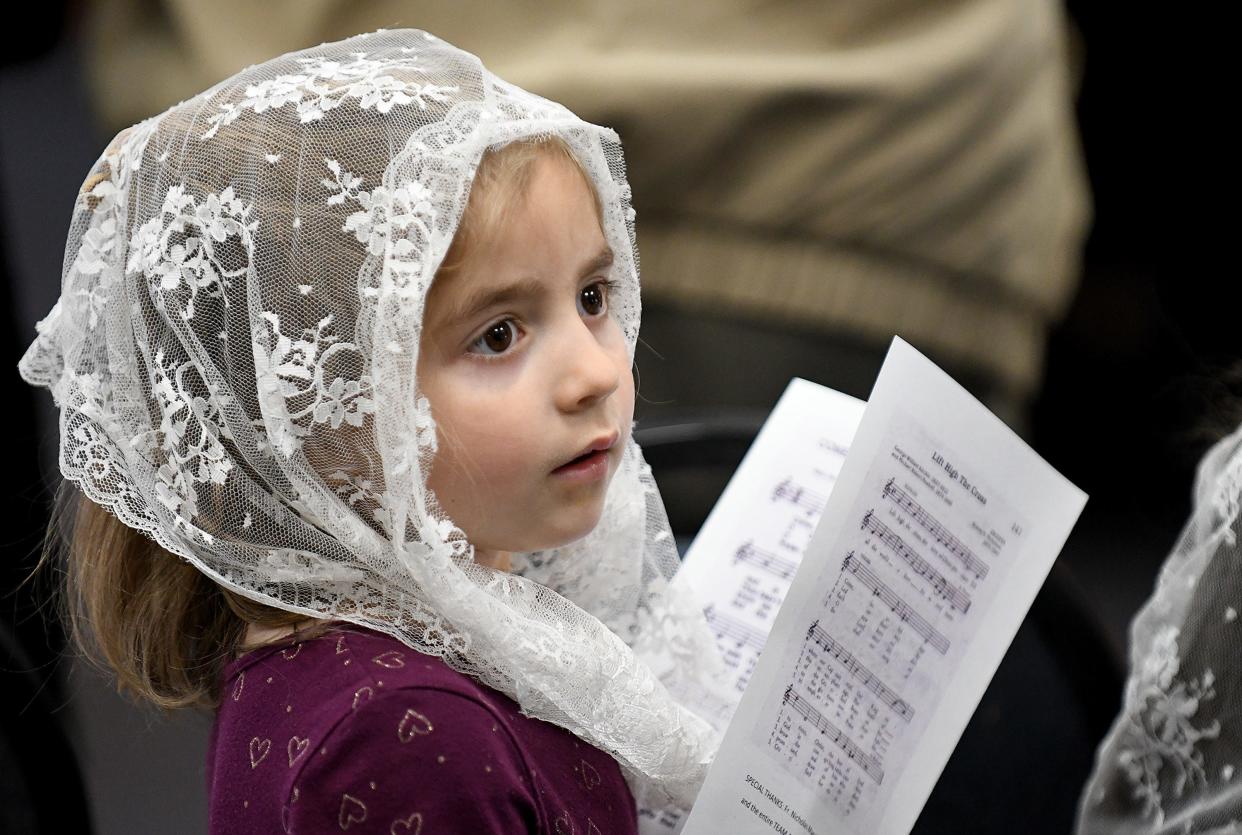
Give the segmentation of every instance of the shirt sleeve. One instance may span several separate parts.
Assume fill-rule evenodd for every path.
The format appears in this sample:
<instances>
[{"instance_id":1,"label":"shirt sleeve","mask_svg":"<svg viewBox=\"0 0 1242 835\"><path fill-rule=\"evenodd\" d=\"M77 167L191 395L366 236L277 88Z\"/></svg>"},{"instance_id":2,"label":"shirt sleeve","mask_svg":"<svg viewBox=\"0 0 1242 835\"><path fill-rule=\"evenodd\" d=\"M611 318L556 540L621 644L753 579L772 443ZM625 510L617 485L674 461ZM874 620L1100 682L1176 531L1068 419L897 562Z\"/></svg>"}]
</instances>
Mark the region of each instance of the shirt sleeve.
<instances>
[{"instance_id":1,"label":"shirt sleeve","mask_svg":"<svg viewBox=\"0 0 1242 835\"><path fill-rule=\"evenodd\" d=\"M360 704L337 723L307 761L292 786L285 808L286 831L294 835L348 831L352 833L510 833L537 832L545 829L534 796L529 768L508 729L488 707L465 695L441 689L411 688L394 690Z\"/></svg>"}]
</instances>

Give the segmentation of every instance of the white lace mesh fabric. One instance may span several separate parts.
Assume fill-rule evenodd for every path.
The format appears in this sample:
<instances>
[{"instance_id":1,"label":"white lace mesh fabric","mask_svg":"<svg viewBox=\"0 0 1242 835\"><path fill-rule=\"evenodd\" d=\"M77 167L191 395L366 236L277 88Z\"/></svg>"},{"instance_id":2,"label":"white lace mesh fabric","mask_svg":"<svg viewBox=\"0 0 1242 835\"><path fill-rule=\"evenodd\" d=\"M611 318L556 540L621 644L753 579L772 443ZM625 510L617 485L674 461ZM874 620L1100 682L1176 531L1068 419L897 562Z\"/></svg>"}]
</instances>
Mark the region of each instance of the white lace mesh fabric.
<instances>
[{"instance_id":1,"label":"white lace mesh fabric","mask_svg":"<svg viewBox=\"0 0 1242 835\"><path fill-rule=\"evenodd\" d=\"M478 565L463 534L439 509L426 484L436 442L435 426L415 375L425 295L459 223L478 162L487 147L551 133L565 139L592 178L604 207L604 233L616 256L611 278L620 285L609 300L633 355L640 310L633 213L618 136L491 75L475 57L418 30L381 31L285 55L247 70L119 134L92 169L76 202L63 267L62 293L18 367L28 383L49 387L60 409L60 470L90 498L221 584L255 600L294 612L352 622L385 632L513 697L527 714L564 726L617 758L642 806L690 805L718 743L718 730L688 705L710 704L719 663L711 633L692 595L675 580L678 558L659 495L638 446L630 440L597 528L581 541L550 551L515 555L511 574Z\"/></svg>"},{"instance_id":2,"label":"white lace mesh fabric","mask_svg":"<svg viewBox=\"0 0 1242 835\"><path fill-rule=\"evenodd\" d=\"M1198 467L1192 515L1162 567L1154 592L1131 624L1131 666L1119 716L1098 749L1095 768L1081 798L1078 833L1242 833L1242 601L1242 550L1237 539L1242 528L1239 512L1242 489L1242 425L1208 452Z\"/></svg>"}]
</instances>

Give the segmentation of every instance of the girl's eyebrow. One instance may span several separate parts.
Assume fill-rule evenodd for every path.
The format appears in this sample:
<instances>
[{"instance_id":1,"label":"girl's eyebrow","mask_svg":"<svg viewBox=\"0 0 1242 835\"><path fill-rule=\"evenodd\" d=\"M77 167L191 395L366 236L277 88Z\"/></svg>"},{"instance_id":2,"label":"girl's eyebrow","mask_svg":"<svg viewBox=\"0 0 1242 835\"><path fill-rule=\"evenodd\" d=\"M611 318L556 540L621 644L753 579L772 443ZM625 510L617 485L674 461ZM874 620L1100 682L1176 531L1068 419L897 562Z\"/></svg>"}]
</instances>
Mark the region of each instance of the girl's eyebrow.
<instances>
[{"instance_id":1,"label":"girl's eyebrow","mask_svg":"<svg viewBox=\"0 0 1242 835\"><path fill-rule=\"evenodd\" d=\"M579 278L586 278L589 274L608 267L612 265L614 258L613 250L606 243L598 254L583 266L579 273Z\"/></svg>"},{"instance_id":2,"label":"girl's eyebrow","mask_svg":"<svg viewBox=\"0 0 1242 835\"><path fill-rule=\"evenodd\" d=\"M472 319L483 311L491 307L537 296L544 291L544 283L535 277L527 276L506 284L498 286L478 287L466 292L460 302L456 304L443 321L451 323ZM584 263L579 272L579 279L584 278L597 271L611 266L614 259L614 252L606 243L599 253Z\"/></svg>"}]
</instances>

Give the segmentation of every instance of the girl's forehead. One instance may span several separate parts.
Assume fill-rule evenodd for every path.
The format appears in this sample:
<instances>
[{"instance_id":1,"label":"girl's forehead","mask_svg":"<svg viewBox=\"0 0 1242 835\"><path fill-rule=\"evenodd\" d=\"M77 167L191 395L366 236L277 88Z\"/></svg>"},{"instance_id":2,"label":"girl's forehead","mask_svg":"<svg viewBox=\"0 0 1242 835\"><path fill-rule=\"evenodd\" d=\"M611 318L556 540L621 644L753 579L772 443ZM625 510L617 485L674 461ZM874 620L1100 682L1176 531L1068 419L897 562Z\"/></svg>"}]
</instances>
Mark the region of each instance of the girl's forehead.
<instances>
[{"instance_id":1,"label":"girl's forehead","mask_svg":"<svg viewBox=\"0 0 1242 835\"><path fill-rule=\"evenodd\" d=\"M614 257L603 228L593 192L584 175L569 162L550 156L535 162L536 167L521 193L513 195L489 223L478 223L474 218L464 218L463 223L477 222L452 268L438 274L430 289L424 319L443 321L467 318L487 301L501 301L537 294L567 281L582 279L611 266ZM485 192L481 196L485 205L490 195Z\"/></svg>"},{"instance_id":2,"label":"girl's forehead","mask_svg":"<svg viewBox=\"0 0 1242 835\"><path fill-rule=\"evenodd\" d=\"M470 320L495 306L535 299L564 290L572 290L582 281L609 271L614 261L614 252L601 235L594 247L578 248L574 261L569 262L570 270L561 269L562 265L537 264L531 269L489 269L487 264L476 264L473 269L468 263L452 274L437 277L429 293L424 316L425 324L447 326Z\"/></svg>"}]
</instances>

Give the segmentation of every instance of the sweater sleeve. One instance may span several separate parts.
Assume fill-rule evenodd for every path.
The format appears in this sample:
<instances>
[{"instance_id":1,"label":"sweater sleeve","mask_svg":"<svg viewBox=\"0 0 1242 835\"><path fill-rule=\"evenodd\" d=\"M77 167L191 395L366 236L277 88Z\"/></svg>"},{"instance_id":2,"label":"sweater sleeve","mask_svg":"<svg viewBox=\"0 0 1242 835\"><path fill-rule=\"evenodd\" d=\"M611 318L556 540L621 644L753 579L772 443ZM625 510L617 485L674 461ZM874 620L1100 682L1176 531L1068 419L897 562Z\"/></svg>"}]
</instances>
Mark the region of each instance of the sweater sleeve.
<instances>
[{"instance_id":1,"label":"sweater sleeve","mask_svg":"<svg viewBox=\"0 0 1242 835\"><path fill-rule=\"evenodd\" d=\"M285 808L286 831L295 835L348 831L360 833L514 833L544 831L525 758L505 725L487 706L467 696L441 689L410 688L395 690L369 700L343 716L307 761L292 786Z\"/></svg>"}]
</instances>

